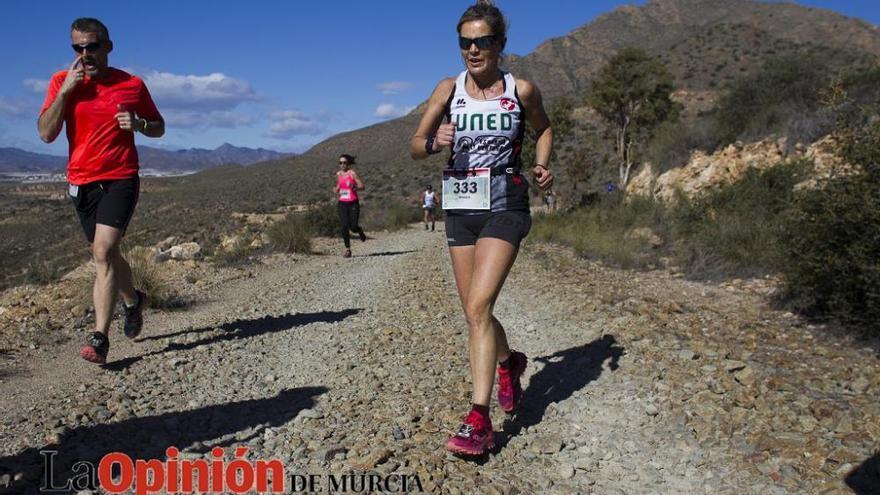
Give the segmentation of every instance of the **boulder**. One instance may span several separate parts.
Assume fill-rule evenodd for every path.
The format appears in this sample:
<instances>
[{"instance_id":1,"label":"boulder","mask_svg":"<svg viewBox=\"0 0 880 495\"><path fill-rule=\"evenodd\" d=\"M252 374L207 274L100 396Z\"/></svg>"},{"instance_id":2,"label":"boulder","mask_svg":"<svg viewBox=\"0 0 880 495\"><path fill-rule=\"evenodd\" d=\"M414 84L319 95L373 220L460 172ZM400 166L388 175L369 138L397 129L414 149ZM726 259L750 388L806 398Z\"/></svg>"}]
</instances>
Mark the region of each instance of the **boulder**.
<instances>
[{"instance_id":1,"label":"boulder","mask_svg":"<svg viewBox=\"0 0 880 495\"><path fill-rule=\"evenodd\" d=\"M172 259L179 260L192 260L197 259L201 252L201 248L199 244L195 242L189 242L170 247L169 254Z\"/></svg>"},{"instance_id":2,"label":"boulder","mask_svg":"<svg viewBox=\"0 0 880 495\"><path fill-rule=\"evenodd\" d=\"M827 136L808 146L798 143L790 147L786 139L767 139L753 143L736 142L712 154L697 150L693 152L687 165L658 174L651 163L644 164L626 187L626 198L630 199L637 196L650 197L669 203L674 202L679 194L692 198L741 180L750 169L765 170L779 163L802 159L812 160L814 168L808 179L798 184L795 188L816 187L819 180L857 172L857 168L845 163L835 152L837 141L833 136Z\"/></svg>"}]
</instances>

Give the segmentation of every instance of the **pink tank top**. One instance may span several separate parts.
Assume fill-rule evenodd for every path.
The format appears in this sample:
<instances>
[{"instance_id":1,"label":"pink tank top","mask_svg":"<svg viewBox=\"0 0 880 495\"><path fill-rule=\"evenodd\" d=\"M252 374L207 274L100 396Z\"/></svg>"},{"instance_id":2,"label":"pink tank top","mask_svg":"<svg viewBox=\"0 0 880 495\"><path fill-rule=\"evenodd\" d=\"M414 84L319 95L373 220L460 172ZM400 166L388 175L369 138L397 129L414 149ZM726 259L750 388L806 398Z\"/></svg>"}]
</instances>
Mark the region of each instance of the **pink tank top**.
<instances>
[{"instance_id":1,"label":"pink tank top","mask_svg":"<svg viewBox=\"0 0 880 495\"><path fill-rule=\"evenodd\" d=\"M356 181L352 178L350 174L338 175L337 185L339 190L338 195L338 200L341 202L353 202L358 201L358 197L356 187Z\"/></svg>"}]
</instances>

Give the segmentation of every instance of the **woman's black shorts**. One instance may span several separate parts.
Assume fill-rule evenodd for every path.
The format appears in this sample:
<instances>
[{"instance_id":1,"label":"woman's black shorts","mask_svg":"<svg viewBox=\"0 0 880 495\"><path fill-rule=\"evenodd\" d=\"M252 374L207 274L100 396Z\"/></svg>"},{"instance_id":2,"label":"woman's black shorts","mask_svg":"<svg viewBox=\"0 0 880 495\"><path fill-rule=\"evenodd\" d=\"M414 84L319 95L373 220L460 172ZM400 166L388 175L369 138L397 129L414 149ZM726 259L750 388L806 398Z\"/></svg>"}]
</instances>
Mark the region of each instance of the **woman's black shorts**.
<instances>
[{"instance_id":1,"label":"woman's black shorts","mask_svg":"<svg viewBox=\"0 0 880 495\"><path fill-rule=\"evenodd\" d=\"M445 221L447 240L449 247L455 247L475 245L478 239L487 237L502 239L519 248L521 240L529 233L531 226L531 218L529 213L524 211L502 211L463 215L447 214Z\"/></svg>"}]
</instances>

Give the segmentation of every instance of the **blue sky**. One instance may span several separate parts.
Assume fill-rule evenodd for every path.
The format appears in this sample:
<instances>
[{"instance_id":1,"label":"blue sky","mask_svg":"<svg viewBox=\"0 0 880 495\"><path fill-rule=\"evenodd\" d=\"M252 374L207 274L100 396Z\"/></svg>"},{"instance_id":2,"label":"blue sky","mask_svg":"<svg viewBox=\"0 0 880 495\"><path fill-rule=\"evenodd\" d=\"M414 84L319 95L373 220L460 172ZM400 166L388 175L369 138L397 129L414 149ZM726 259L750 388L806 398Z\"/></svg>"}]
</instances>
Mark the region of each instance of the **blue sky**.
<instances>
[{"instance_id":1,"label":"blue sky","mask_svg":"<svg viewBox=\"0 0 880 495\"><path fill-rule=\"evenodd\" d=\"M454 30L459 15L472 1L381 0L367 1L255 1L245 8L243 2L222 0L209 2L154 0L143 2L92 0L88 2L4 0L4 39L0 51L7 63L0 75L0 147L11 146L44 153L66 155L66 141L63 136L50 146L39 142L34 121L44 96L46 82L52 72L66 68L75 56L69 46L69 23L78 16L98 17L108 25L115 47L109 62L144 77L169 125L165 138L140 142L169 148L216 147L226 141L239 146L262 147L286 151L302 151L330 135L396 117L425 99L439 79L462 70ZM548 38L561 36L621 4L643 5L645 1L578 0L498 0L510 22L508 53L526 54ZM833 10L880 25L880 2L863 0L855 1L807 0L799 3Z\"/></svg>"}]
</instances>

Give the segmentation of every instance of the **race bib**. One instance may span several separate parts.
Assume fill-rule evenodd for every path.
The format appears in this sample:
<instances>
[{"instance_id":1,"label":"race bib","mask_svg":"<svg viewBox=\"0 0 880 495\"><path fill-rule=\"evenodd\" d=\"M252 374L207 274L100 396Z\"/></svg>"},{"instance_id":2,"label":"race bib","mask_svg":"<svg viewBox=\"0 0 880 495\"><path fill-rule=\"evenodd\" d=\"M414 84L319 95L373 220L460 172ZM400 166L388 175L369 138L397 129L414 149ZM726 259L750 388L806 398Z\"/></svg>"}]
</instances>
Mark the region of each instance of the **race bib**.
<instances>
[{"instance_id":1,"label":"race bib","mask_svg":"<svg viewBox=\"0 0 880 495\"><path fill-rule=\"evenodd\" d=\"M340 189L339 195L339 199L342 200L350 200L352 196L351 191L351 189Z\"/></svg>"},{"instance_id":2,"label":"race bib","mask_svg":"<svg viewBox=\"0 0 880 495\"><path fill-rule=\"evenodd\" d=\"M469 209L478 210L487 210L491 209L490 195L491 170L487 168L477 168L466 170L444 170L442 184L443 210Z\"/></svg>"},{"instance_id":3,"label":"race bib","mask_svg":"<svg viewBox=\"0 0 880 495\"><path fill-rule=\"evenodd\" d=\"M73 184L69 184L68 193L71 198L76 198L78 195L79 186Z\"/></svg>"}]
</instances>

